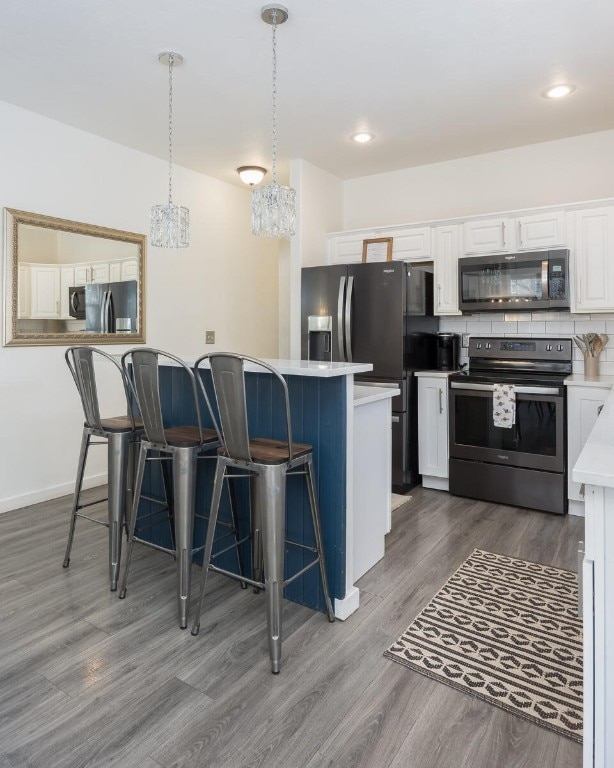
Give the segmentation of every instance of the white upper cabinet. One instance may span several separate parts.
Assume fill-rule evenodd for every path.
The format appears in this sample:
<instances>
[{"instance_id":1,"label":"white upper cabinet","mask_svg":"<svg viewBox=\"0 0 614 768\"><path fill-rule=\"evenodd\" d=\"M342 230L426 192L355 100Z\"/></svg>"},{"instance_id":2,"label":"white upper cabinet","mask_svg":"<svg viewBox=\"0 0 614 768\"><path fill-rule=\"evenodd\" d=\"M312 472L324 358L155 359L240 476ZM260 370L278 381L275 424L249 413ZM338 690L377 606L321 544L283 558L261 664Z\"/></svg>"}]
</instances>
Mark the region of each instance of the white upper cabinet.
<instances>
[{"instance_id":1,"label":"white upper cabinet","mask_svg":"<svg viewBox=\"0 0 614 768\"><path fill-rule=\"evenodd\" d=\"M464 224L464 253L469 254L486 254L509 251L513 249L513 241L509 218L505 217L466 221Z\"/></svg>"},{"instance_id":2,"label":"white upper cabinet","mask_svg":"<svg viewBox=\"0 0 614 768\"><path fill-rule=\"evenodd\" d=\"M60 317L65 319L70 318L70 288L75 286L74 277L74 267L70 266L60 267Z\"/></svg>"},{"instance_id":3,"label":"white upper cabinet","mask_svg":"<svg viewBox=\"0 0 614 768\"><path fill-rule=\"evenodd\" d=\"M329 263L347 263L362 262L363 239L371 239L377 236L373 233L351 233L331 236L328 241L328 251Z\"/></svg>"},{"instance_id":4,"label":"white upper cabinet","mask_svg":"<svg viewBox=\"0 0 614 768\"><path fill-rule=\"evenodd\" d=\"M458 258L461 253L461 228L457 223L433 228L433 248L435 295L434 299L435 307L435 314L442 315L456 315L461 314L458 307Z\"/></svg>"},{"instance_id":5,"label":"white upper cabinet","mask_svg":"<svg viewBox=\"0 0 614 768\"><path fill-rule=\"evenodd\" d=\"M614 205L606 207L574 211L572 215L573 235L572 312L612 312L614 308Z\"/></svg>"},{"instance_id":6,"label":"white upper cabinet","mask_svg":"<svg viewBox=\"0 0 614 768\"><path fill-rule=\"evenodd\" d=\"M136 259L130 259L132 260L123 261L121 264L121 275L120 279L123 281L134 280L138 280L138 264Z\"/></svg>"},{"instance_id":7,"label":"white upper cabinet","mask_svg":"<svg viewBox=\"0 0 614 768\"><path fill-rule=\"evenodd\" d=\"M88 265L77 265L77 263L74 267L74 286L83 286L91 282L91 267Z\"/></svg>"},{"instance_id":8,"label":"white upper cabinet","mask_svg":"<svg viewBox=\"0 0 614 768\"><path fill-rule=\"evenodd\" d=\"M30 317L38 319L60 317L60 270L58 266L41 266L31 265L30 270L31 302Z\"/></svg>"},{"instance_id":9,"label":"white upper cabinet","mask_svg":"<svg viewBox=\"0 0 614 768\"><path fill-rule=\"evenodd\" d=\"M393 237L392 259L397 260L413 261L430 260L431 256L431 227L416 227L412 228L399 228L388 230L380 236Z\"/></svg>"},{"instance_id":10,"label":"white upper cabinet","mask_svg":"<svg viewBox=\"0 0 614 768\"><path fill-rule=\"evenodd\" d=\"M116 282L121 281L122 263L120 262L113 262L109 264L109 282Z\"/></svg>"},{"instance_id":11,"label":"white upper cabinet","mask_svg":"<svg viewBox=\"0 0 614 768\"><path fill-rule=\"evenodd\" d=\"M110 270L108 262L100 262L91 264L91 283L108 283L109 281Z\"/></svg>"},{"instance_id":12,"label":"white upper cabinet","mask_svg":"<svg viewBox=\"0 0 614 768\"><path fill-rule=\"evenodd\" d=\"M516 249L520 251L525 250L535 250L558 247L563 247L567 244L565 212L561 211L522 216L513 219L516 231Z\"/></svg>"}]
</instances>

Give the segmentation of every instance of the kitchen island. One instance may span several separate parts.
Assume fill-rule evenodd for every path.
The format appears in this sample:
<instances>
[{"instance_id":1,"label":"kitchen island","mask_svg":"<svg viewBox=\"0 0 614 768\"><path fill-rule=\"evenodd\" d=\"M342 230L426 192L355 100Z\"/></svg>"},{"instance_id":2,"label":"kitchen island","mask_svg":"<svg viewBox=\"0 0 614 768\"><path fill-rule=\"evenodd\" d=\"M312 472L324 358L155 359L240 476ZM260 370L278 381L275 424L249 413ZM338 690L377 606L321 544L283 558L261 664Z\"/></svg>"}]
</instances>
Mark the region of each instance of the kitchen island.
<instances>
[{"instance_id":1,"label":"kitchen island","mask_svg":"<svg viewBox=\"0 0 614 768\"><path fill-rule=\"evenodd\" d=\"M360 388L354 386L354 375L373 370L370 364L282 360L265 360L284 376L288 386L292 419L293 441L312 444L329 582L336 617L344 620L359 607L359 592L354 582L384 554L384 535L390 528L391 441L391 400L399 391L395 388L378 387ZM284 405L271 374L246 366L248 417L252 435L285 439ZM159 367L162 407L167 427L196 423L187 377L180 367L169 364ZM290 477L287 488L287 539L313 546L308 499L303 478ZM321 611L325 609L317 569L312 569L286 588L284 597ZM208 515L215 462L203 459L199 464L197 487L197 513ZM241 537L247 533L249 501L247 480L234 480L233 485L236 496ZM163 497L163 488L159 469L156 462L146 469L143 494ZM166 546L170 543L170 531L165 524L140 532L141 537ZM301 569L311 555L289 546L287 556L289 574ZM380 490L367 508L355 493L358 480ZM194 535L197 546L204 541L203 521L196 522ZM150 502L143 500L139 507L139 518L156 510ZM236 561L226 554L225 567L236 568ZM209 371L202 373L207 388L211 386ZM244 547L244 562L250 562L249 547ZM204 407L202 413L204 425L211 426ZM365 420L370 425L368 435L360 426Z\"/></svg>"},{"instance_id":2,"label":"kitchen island","mask_svg":"<svg viewBox=\"0 0 614 768\"><path fill-rule=\"evenodd\" d=\"M583 768L609 768L614 765L614 658L612 651L614 644L614 390L608 396L604 406L572 470L572 480L584 485L585 511L585 550L581 572L584 636L584 747Z\"/></svg>"}]
</instances>

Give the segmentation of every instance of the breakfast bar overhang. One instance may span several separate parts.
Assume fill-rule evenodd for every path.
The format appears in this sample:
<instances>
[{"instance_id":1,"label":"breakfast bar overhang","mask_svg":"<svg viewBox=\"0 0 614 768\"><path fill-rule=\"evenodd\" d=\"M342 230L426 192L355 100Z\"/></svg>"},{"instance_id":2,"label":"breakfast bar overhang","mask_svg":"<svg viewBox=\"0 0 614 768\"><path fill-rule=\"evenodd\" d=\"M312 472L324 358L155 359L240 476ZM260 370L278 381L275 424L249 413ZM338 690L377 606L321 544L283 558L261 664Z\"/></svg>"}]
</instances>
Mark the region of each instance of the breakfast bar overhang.
<instances>
[{"instance_id":1,"label":"breakfast bar overhang","mask_svg":"<svg viewBox=\"0 0 614 768\"><path fill-rule=\"evenodd\" d=\"M354 375L372 371L371 364L282 360L265 360L284 376L288 386L292 419L292 440L312 444L328 577L336 618L345 619L359 607L359 593L355 581L384 554L384 537L390 528L391 444L391 400L399 391L390 387L354 387ZM286 439L284 406L274 386L273 377L262 369L246 367L248 418L252 435ZM178 366L161 364L159 372L163 414L167 427L196 423L186 374ZM286 529L289 541L309 546L313 545L308 498L301 479L289 477L287 486ZM317 570L312 569L286 587L284 597L323 612L325 607ZM215 462L204 458L199 464L197 487L197 514L208 515ZM240 519L247 525L249 505L249 481L237 479L231 482ZM162 498L164 494L162 479L157 466L147 468L144 483L146 495ZM371 467L369 504L360 504L355 467ZM157 544L168 545L171 532L165 524L144 529L139 536ZM310 557L304 549L288 546L286 558L289 570L299 570ZM369 437L356 440L355 434L369 409ZM139 506L139 520L155 512L155 505L144 499ZM195 545L204 543L203 521L197 520L194 529ZM227 553L224 567L236 568L236 561ZM203 426L210 426L206 407L201 407ZM201 371L206 388L212 387L209 372ZM246 547L243 561L249 563L250 555ZM361 419L354 418L357 410Z\"/></svg>"}]
</instances>

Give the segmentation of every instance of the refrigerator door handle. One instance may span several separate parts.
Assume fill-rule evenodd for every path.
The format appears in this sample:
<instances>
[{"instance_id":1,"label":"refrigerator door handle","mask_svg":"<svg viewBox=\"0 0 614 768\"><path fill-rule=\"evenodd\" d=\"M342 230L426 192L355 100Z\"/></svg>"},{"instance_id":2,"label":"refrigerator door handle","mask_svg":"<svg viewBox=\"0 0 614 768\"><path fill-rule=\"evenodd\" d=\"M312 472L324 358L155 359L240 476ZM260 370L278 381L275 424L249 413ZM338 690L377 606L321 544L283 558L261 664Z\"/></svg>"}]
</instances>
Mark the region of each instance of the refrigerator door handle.
<instances>
[{"instance_id":1,"label":"refrigerator door handle","mask_svg":"<svg viewBox=\"0 0 614 768\"><path fill-rule=\"evenodd\" d=\"M102 300L100 306L100 333L106 333L106 310L107 292L105 291L102 295Z\"/></svg>"},{"instance_id":2,"label":"refrigerator door handle","mask_svg":"<svg viewBox=\"0 0 614 768\"><path fill-rule=\"evenodd\" d=\"M345 300L345 284L346 280L345 276L340 277L338 296L338 306L337 321L338 325L337 334L340 361L346 361L345 352L345 346L344 341L345 337L343 311Z\"/></svg>"},{"instance_id":3,"label":"refrigerator door handle","mask_svg":"<svg viewBox=\"0 0 614 768\"><path fill-rule=\"evenodd\" d=\"M348 283L345 306L345 324L346 346L346 356L347 362L353 362L352 355L352 300L354 280L354 276L348 276Z\"/></svg>"}]
</instances>

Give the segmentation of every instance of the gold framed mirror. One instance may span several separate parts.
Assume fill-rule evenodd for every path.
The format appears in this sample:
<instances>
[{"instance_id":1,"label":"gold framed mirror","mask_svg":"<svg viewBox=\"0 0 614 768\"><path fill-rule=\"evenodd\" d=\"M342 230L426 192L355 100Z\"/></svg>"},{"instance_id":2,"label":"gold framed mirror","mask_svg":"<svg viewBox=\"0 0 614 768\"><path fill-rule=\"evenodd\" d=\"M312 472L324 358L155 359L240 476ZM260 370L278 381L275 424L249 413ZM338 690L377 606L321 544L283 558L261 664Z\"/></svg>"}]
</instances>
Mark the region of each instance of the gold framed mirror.
<instances>
[{"instance_id":1,"label":"gold framed mirror","mask_svg":"<svg viewBox=\"0 0 614 768\"><path fill-rule=\"evenodd\" d=\"M145 294L144 287L146 236L138 234L5 208L4 286L4 346L66 345L83 343L102 344L129 344L145 342Z\"/></svg>"}]
</instances>

